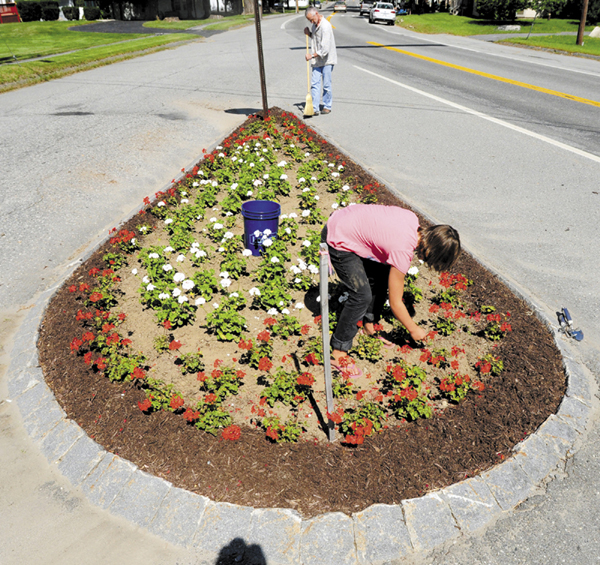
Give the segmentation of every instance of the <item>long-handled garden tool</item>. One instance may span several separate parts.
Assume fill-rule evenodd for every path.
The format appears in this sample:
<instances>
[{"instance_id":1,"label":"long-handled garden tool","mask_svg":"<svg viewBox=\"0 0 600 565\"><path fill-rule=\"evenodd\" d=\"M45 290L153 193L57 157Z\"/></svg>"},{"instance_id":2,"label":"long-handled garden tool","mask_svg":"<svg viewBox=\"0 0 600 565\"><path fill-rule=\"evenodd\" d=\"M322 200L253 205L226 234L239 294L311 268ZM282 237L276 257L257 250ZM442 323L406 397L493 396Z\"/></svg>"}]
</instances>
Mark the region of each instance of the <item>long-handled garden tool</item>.
<instances>
[{"instance_id":1,"label":"long-handled garden tool","mask_svg":"<svg viewBox=\"0 0 600 565\"><path fill-rule=\"evenodd\" d=\"M559 320L560 327L559 331L565 335L578 341L582 341L584 336L582 331L578 328L574 328L573 322L569 312L567 308L563 307L560 312L557 312L558 322Z\"/></svg>"},{"instance_id":2,"label":"long-handled garden tool","mask_svg":"<svg viewBox=\"0 0 600 565\"><path fill-rule=\"evenodd\" d=\"M314 114L313 102L310 89L310 62L311 61L307 60L307 74L308 92L306 97L306 101L304 109L304 116L313 116ZM309 44L308 37L306 34L306 44L307 54L309 54Z\"/></svg>"}]
</instances>

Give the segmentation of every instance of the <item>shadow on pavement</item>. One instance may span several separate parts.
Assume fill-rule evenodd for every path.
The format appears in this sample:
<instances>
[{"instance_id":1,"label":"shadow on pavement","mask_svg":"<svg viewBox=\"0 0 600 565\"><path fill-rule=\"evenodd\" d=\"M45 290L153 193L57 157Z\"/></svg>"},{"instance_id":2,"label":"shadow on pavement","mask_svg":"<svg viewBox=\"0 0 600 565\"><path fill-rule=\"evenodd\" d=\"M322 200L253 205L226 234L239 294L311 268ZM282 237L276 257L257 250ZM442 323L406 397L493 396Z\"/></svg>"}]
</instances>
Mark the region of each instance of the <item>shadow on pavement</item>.
<instances>
[{"instance_id":1,"label":"shadow on pavement","mask_svg":"<svg viewBox=\"0 0 600 565\"><path fill-rule=\"evenodd\" d=\"M247 545L243 539L239 538L235 538L226 546L221 549L215 565L268 565L260 546L256 544Z\"/></svg>"}]
</instances>

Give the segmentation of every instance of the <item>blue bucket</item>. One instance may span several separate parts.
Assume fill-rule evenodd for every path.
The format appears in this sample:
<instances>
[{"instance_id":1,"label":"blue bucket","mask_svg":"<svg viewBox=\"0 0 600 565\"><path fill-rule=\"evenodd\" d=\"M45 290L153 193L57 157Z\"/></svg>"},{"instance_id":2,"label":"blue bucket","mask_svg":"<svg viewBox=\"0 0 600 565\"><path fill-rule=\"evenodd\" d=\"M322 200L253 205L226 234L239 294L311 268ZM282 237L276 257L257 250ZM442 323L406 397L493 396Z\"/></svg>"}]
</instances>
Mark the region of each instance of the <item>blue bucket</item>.
<instances>
[{"instance_id":1,"label":"blue bucket","mask_svg":"<svg viewBox=\"0 0 600 565\"><path fill-rule=\"evenodd\" d=\"M253 255L259 256L263 248L263 241L266 239L275 239L277 236L278 226L278 222L281 211L281 205L275 202L264 200L255 200L242 203L242 214L244 218L244 242L245 248L251 250Z\"/></svg>"}]
</instances>

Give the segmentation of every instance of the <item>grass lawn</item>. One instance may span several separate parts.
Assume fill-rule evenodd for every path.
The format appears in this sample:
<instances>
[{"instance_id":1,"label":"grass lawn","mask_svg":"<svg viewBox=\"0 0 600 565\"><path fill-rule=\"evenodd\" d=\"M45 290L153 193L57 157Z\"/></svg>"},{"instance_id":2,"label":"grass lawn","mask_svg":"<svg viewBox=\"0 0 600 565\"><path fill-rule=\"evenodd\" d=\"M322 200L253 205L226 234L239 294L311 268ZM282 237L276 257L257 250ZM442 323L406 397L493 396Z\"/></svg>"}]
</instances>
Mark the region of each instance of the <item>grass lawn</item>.
<instances>
[{"instance_id":1,"label":"grass lawn","mask_svg":"<svg viewBox=\"0 0 600 565\"><path fill-rule=\"evenodd\" d=\"M570 53L577 53L600 56L600 38L594 38L584 37L584 45L580 46L576 45L576 37L572 36L551 36L525 38L519 39L508 39L500 41L503 43L509 43L528 46L532 46L569 52Z\"/></svg>"},{"instance_id":2,"label":"grass lawn","mask_svg":"<svg viewBox=\"0 0 600 565\"><path fill-rule=\"evenodd\" d=\"M493 21L460 16L453 16L447 13L400 16L396 18L396 25L416 32L432 34L448 34L466 36L474 35L516 33L498 31L497 26L505 24L516 24L521 26L521 32L528 33L534 19L520 19L515 22L493 22ZM558 33L568 31L577 32L579 22L572 19L536 19L532 33ZM595 26L587 26L586 30L591 31Z\"/></svg>"},{"instance_id":3,"label":"grass lawn","mask_svg":"<svg viewBox=\"0 0 600 565\"><path fill-rule=\"evenodd\" d=\"M188 34L173 34L157 36L139 35L140 39L114 44L115 40L124 40L125 34L112 34L71 32L76 42L80 40L77 36L84 35L94 36L97 46L82 49L80 44L72 45L59 38L60 49L49 44L46 48L52 53L79 48L75 52L35 61L0 65L0 92L14 89L57 78L80 71L149 53L158 50L166 48L172 43L180 41L197 41L197 38ZM103 35L110 35L112 45L103 45ZM28 57L33 57L39 50L35 44L30 49ZM26 27L24 24L3 24L0 29L13 25ZM27 48L23 46L21 55L22 59Z\"/></svg>"},{"instance_id":4,"label":"grass lawn","mask_svg":"<svg viewBox=\"0 0 600 565\"><path fill-rule=\"evenodd\" d=\"M143 27L165 29L188 29L197 26L203 26L207 30L226 30L235 27L254 23L254 15L240 15L236 16L231 16L220 18L212 18L201 20L184 20L173 22L158 21L146 22ZM273 14L263 14L263 18L267 18ZM295 10L286 10L286 13L295 13ZM281 12L276 13L281 15Z\"/></svg>"},{"instance_id":5,"label":"grass lawn","mask_svg":"<svg viewBox=\"0 0 600 565\"><path fill-rule=\"evenodd\" d=\"M0 62L13 60L13 54L19 60L46 56L64 52L109 44L148 36L144 34L98 33L94 32L69 31L69 27L84 25L90 22L40 22L12 23L0 25Z\"/></svg>"}]
</instances>

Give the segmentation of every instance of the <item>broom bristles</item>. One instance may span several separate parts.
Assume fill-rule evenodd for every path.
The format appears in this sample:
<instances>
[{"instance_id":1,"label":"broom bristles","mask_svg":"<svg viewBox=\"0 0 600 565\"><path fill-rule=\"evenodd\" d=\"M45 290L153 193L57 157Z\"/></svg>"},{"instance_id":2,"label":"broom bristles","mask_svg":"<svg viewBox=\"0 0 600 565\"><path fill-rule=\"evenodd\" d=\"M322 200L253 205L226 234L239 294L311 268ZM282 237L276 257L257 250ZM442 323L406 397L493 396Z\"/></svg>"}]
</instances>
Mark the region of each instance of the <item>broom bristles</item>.
<instances>
[{"instance_id":1,"label":"broom bristles","mask_svg":"<svg viewBox=\"0 0 600 565\"><path fill-rule=\"evenodd\" d=\"M306 116L310 116L314 115L314 111L312 98L311 93L307 94L306 101L304 109L304 115Z\"/></svg>"}]
</instances>

